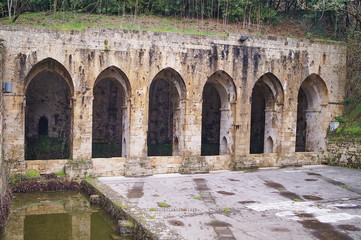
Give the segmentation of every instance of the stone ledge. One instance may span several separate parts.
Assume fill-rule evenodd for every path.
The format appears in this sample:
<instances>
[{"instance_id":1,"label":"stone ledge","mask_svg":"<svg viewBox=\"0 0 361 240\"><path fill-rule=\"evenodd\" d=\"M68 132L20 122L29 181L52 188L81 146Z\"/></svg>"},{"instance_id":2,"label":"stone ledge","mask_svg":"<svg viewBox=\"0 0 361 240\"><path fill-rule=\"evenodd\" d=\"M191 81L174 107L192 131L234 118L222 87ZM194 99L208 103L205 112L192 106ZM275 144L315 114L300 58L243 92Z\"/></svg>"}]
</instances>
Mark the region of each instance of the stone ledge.
<instances>
[{"instance_id":1,"label":"stone ledge","mask_svg":"<svg viewBox=\"0 0 361 240\"><path fill-rule=\"evenodd\" d=\"M95 194L99 195L101 200L100 201L102 206L112 213L113 217L117 218L117 220L128 220L134 224L135 235L135 239L143 239L176 240L185 239L179 235L172 230L162 222L156 219L155 219L143 210L131 204L127 199L116 192L106 185L102 183L97 179L86 179L82 181L82 188L88 195Z\"/></svg>"}]
</instances>

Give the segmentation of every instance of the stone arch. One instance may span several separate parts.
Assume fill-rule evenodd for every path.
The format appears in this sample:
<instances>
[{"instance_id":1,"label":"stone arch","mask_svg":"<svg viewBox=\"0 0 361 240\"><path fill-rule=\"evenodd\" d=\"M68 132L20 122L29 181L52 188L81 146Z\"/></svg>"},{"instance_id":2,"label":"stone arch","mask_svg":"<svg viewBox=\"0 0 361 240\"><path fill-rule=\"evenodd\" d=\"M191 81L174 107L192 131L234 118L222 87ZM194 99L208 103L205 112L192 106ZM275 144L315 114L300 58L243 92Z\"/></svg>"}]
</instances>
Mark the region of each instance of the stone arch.
<instances>
[{"instance_id":1,"label":"stone arch","mask_svg":"<svg viewBox=\"0 0 361 240\"><path fill-rule=\"evenodd\" d=\"M323 148L326 131L325 126L323 126L324 108L327 104L328 100L328 92L326 84L322 78L318 75L314 73L305 78L305 79L300 86L297 99L297 116L296 139L296 145L295 150L296 152L315 151Z\"/></svg>"},{"instance_id":2,"label":"stone arch","mask_svg":"<svg viewBox=\"0 0 361 240\"><path fill-rule=\"evenodd\" d=\"M126 140L129 139L129 126L130 104L129 100L131 91L130 83L126 75L118 68L114 66L110 66L102 71L98 76L94 83L93 92L93 111L92 154L93 158L119 157L123 157L127 155L127 151Z\"/></svg>"},{"instance_id":3,"label":"stone arch","mask_svg":"<svg viewBox=\"0 0 361 240\"><path fill-rule=\"evenodd\" d=\"M52 58L46 58L35 64L30 70L28 74L25 79L24 90L24 92L26 92L29 85L32 80L39 74L43 72L51 72L55 73L63 78L65 81L70 91L71 96L73 96L74 92L74 84L69 72L68 71L61 63L56 60Z\"/></svg>"},{"instance_id":4,"label":"stone arch","mask_svg":"<svg viewBox=\"0 0 361 240\"><path fill-rule=\"evenodd\" d=\"M227 139L233 139L233 133L232 129L233 121L233 110L231 106L236 100L236 88L233 79L225 72L220 70L210 76L204 86L202 94L202 140L201 155L218 155L229 154L228 150L233 143L227 141ZM226 147L223 145L224 139L226 140Z\"/></svg>"},{"instance_id":5,"label":"stone arch","mask_svg":"<svg viewBox=\"0 0 361 240\"><path fill-rule=\"evenodd\" d=\"M273 74L268 72L262 75L256 82L252 90L251 105L251 120L250 143L250 153L253 154L265 153L265 146L270 135L277 149L277 145L280 140L279 134L280 130L278 129L280 125L282 110L284 99L284 91L281 83L277 77Z\"/></svg>"},{"instance_id":6,"label":"stone arch","mask_svg":"<svg viewBox=\"0 0 361 240\"><path fill-rule=\"evenodd\" d=\"M153 79L150 85L149 90L148 127L148 134L147 138L148 154L150 156L159 156L180 155L183 148L183 131L185 108L186 90L186 86L182 77L178 72L171 68L165 68L158 73ZM174 140L178 140L178 149L174 149Z\"/></svg>"},{"instance_id":7,"label":"stone arch","mask_svg":"<svg viewBox=\"0 0 361 240\"><path fill-rule=\"evenodd\" d=\"M72 109L72 97L74 93L74 85L69 73L61 63L51 58L46 58L33 66L26 77L24 87L26 100L25 111L25 159L29 160L38 159L63 159L71 157L71 142L72 120L73 116ZM45 125L45 117L48 121L48 134L43 134L39 135L39 127L40 121Z\"/></svg>"}]
</instances>

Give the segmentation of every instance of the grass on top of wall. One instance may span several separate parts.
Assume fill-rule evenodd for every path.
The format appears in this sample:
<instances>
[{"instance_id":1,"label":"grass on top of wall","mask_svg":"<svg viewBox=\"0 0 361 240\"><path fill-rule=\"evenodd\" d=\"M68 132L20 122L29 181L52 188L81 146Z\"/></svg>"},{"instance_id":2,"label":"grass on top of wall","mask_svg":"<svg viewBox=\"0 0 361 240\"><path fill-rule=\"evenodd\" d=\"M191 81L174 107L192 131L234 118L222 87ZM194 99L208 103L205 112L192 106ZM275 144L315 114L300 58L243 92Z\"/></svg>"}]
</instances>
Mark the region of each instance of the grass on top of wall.
<instances>
[{"instance_id":1,"label":"grass on top of wall","mask_svg":"<svg viewBox=\"0 0 361 240\"><path fill-rule=\"evenodd\" d=\"M186 34L207 35L216 35L227 36L227 33L222 33L210 31L199 30L197 24L189 24L187 25L181 24L176 20L167 17L149 16L137 16L136 18L133 16L119 16L99 14L94 14L70 12L36 12L32 13L23 13L15 23L13 23L7 18L0 19L0 25L22 25L46 28L66 30L74 30L83 31L89 28L99 28L118 29L133 30L146 31L169 32Z\"/></svg>"}]
</instances>

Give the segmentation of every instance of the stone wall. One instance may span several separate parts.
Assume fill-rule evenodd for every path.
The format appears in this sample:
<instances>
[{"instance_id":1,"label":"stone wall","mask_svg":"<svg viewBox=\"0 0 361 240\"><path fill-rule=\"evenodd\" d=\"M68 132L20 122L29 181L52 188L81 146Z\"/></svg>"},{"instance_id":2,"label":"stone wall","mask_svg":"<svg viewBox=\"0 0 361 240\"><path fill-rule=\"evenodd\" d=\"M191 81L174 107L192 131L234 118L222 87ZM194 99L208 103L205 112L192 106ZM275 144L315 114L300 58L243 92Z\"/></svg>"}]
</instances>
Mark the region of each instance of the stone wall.
<instances>
[{"instance_id":1,"label":"stone wall","mask_svg":"<svg viewBox=\"0 0 361 240\"><path fill-rule=\"evenodd\" d=\"M361 140L351 139L349 140L327 140L327 152L323 158L323 162L327 164L340 166L344 166L348 167L361 169Z\"/></svg>"},{"instance_id":2,"label":"stone wall","mask_svg":"<svg viewBox=\"0 0 361 240\"><path fill-rule=\"evenodd\" d=\"M148 166L146 172L174 172L180 164L169 167L159 151L154 157L149 154L149 146L158 142L172 145L163 152L184 163L185 159L194 157L204 165L210 157L212 166L228 169L232 166L254 165L263 166L281 166L293 163L296 156L300 158L297 162L316 163L320 160L313 156L325 148L326 129L330 121L342 113L342 105L336 104L343 101L346 55L345 44L319 42L277 37L251 36L245 41L239 41L239 35L219 36L205 36L168 33L102 29L90 29L83 31L50 30L25 27L0 26L0 37L5 39L6 47L4 79L13 83L13 92L4 95L4 157L10 164L11 172L22 172L26 170L25 151L25 131L28 102L26 96L29 86L44 72L51 72L55 76L61 76L63 82L70 89L70 119L69 161L86 161L86 167L92 167L92 145L96 139L93 133L93 110L94 86L103 79L111 79L120 86L123 101L121 118L121 156L125 158L125 166ZM204 106L210 109L219 103L204 95L205 84L210 82L220 96L220 122L217 127L204 134L210 127L202 126L213 118L203 120ZM202 136L207 136L218 149L211 156L202 156ZM297 112L302 112L307 123L296 135ZM302 139L306 153L296 154L295 149L298 136L306 136ZM300 105L303 109L297 111L300 88L306 94L307 104ZM165 81L167 87L156 92L151 87L158 81ZM260 147L252 155L251 148L253 139ZM254 108L255 113L251 114L252 105L262 102L262 108ZM150 100L156 100L154 105L149 105ZM157 131L151 126L160 125ZM257 119L262 119L261 124L257 125ZM254 137L260 132L264 136ZM160 94L163 89L167 94ZM128 159L133 163L127 165ZM141 161L135 164L134 159Z\"/></svg>"},{"instance_id":3,"label":"stone wall","mask_svg":"<svg viewBox=\"0 0 361 240\"><path fill-rule=\"evenodd\" d=\"M8 169L3 154L3 104L4 106L3 97L3 92L4 91L0 90L0 234L3 230L4 226L6 220L9 213L9 209L10 199L9 193L7 185L8 185ZM3 79L4 63L4 57L5 51L4 44L2 39L0 39L0 86L2 86Z\"/></svg>"}]
</instances>

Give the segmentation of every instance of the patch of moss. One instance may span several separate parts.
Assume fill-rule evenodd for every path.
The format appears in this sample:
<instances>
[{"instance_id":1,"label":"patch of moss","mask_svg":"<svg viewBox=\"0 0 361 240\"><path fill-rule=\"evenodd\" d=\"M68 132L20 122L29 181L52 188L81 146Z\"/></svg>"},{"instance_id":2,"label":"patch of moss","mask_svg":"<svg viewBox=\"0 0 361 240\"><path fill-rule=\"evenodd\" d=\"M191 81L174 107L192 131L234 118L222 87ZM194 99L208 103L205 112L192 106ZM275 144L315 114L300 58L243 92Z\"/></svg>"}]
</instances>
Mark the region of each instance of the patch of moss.
<instances>
[{"instance_id":1,"label":"patch of moss","mask_svg":"<svg viewBox=\"0 0 361 240\"><path fill-rule=\"evenodd\" d=\"M170 207L170 205L164 202L158 202L158 206L161 207Z\"/></svg>"},{"instance_id":2,"label":"patch of moss","mask_svg":"<svg viewBox=\"0 0 361 240\"><path fill-rule=\"evenodd\" d=\"M60 170L62 171L54 172L55 175L60 176L65 176L66 174L64 170Z\"/></svg>"},{"instance_id":3,"label":"patch of moss","mask_svg":"<svg viewBox=\"0 0 361 240\"><path fill-rule=\"evenodd\" d=\"M40 177L40 175L38 171L34 170L32 171L27 171L26 170L25 175L30 178Z\"/></svg>"}]
</instances>

